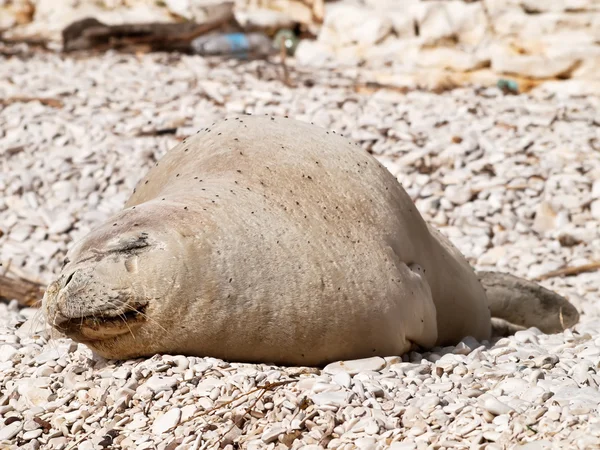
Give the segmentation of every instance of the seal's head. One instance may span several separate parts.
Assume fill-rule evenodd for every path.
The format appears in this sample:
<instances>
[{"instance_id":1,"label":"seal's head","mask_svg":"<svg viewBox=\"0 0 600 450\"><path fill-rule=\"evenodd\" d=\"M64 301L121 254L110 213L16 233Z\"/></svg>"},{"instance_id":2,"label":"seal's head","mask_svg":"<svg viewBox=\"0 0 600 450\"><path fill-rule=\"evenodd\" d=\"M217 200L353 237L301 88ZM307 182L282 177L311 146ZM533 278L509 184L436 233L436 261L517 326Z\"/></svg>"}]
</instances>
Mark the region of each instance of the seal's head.
<instances>
[{"instance_id":1,"label":"seal's head","mask_svg":"<svg viewBox=\"0 0 600 450\"><path fill-rule=\"evenodd\" d=\"M165 302L180 288L188 268L184 261L187 256L181 227L172 227L173 222L164 219L178 215L184 208L148 203L124 210L86 236L69 251L60 275L47 289L43 303L47 320L52 327L74 340L85 344L101 355L108 358L126 358L139 356L158 351L168 345L169 337L162 334L170 324L170 316L177 315L177 311L170 311L167 315L165 309L171 307Z\"/></svg>"}]
</instances>

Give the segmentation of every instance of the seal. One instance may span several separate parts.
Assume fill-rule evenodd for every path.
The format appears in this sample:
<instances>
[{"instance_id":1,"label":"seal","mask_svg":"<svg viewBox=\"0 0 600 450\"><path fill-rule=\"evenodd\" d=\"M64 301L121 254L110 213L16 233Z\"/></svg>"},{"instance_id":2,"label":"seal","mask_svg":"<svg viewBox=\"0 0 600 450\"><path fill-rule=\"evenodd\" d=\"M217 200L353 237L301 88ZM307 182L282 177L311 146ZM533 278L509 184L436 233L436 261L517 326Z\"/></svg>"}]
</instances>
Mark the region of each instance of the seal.
<instances>
[{"instance_id":1,"label":"seal","mask_svg":"<svg viewBox=\"0 0 600 450\"><path fill-rule=\"evenodd\" d=\"M403 354L413 348L455 344L468 335L484 341L492 334L491 310L523 327L535 323L543 312L545 331L554 332L578 321L577 309L555 293L545 298L546 309L519 318L522 303L540 300L535 289L515 298L510 292L523 290L522 285L507 276L483 274L481 279L450 241L426 223L401 185L375 158L344 137L306 123L285 118L246 116L219 122L172 148L140 182L122 210L70 248L61 274L47 289L43 304L49 325L108 359L125 359L163 353L208 356L234 361L319 366L333 361ZM486 295L485 280L492 280Z\"/></svg>"}]
</instances>

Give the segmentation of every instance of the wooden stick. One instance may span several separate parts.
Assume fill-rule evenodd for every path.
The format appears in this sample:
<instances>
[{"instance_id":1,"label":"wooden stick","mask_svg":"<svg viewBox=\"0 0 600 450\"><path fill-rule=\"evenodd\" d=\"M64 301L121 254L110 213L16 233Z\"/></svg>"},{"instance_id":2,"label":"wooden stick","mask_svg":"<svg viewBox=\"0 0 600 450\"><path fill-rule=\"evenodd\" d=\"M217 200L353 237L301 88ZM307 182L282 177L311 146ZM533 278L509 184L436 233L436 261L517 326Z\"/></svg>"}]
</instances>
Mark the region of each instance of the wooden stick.
<instances>
[{"instance_id":1,"label":"wooden stick","mask_svg":"<svg viewBox=\"0 0 600 450\"><path fill-rule=\"evenodd\" d=\"M62 101L58 99L53 98L37 97L28 97L16 96L18 97L0 98L0 105L5 106L10 105L14 103L24 103L37 101L44 105L49 106L55 108L62 108L64 105Z\"/></svg>"},{"instance_id":2,"label":"wooden stick","mask_svg":"<svg viewBox=\"0 0 600 450\"><path fill-rule=\"evenodd\" d=\"M16 299L19 304L28 307L38 307L45 290L43 285L32 281L21 278L11 278L4 275L0 275L0 298L7 300L11 300Z\"/></svg>"},{"instance_id":3,"label":"wooden stick","mask_svg":"<svg viewBox=\"0 0 600 450\"><path fill-rule=\"evenodd\" d=\"M569 266L553 271L543 274L533 280L538 281L556 277L577 275L581 273L588 272L600 269L600 261L590 263L579 266Z\"/></svg>"}]
</instances>

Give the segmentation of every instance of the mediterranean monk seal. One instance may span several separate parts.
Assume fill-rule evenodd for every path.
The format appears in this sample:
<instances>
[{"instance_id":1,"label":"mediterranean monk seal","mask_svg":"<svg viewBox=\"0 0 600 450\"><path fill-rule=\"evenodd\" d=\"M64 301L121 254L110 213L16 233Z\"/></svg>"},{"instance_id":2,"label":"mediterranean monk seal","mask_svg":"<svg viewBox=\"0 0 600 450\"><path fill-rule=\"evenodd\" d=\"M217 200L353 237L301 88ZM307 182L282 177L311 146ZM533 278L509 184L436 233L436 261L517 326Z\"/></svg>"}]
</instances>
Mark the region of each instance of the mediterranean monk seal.
<instances>
[{"instance_id":1,"label":"mediterranean monk seal","mask_svg":"<svg viewBox=\"0 0 600 450\"><path fill-rule=\"evenodd\" d=\"M455 344L468 335L480 340L490 339L492 313L523 326L541 325L542 331L554 332L577 323L578 311L561 296L509 275L492 274L486 298L486 273L481 281L460 252L442 234L428 226L396 178L373 157L346 138L306 123L289 119L245 116L234 120L224 120L175 146L141 180L123 210L71 247L59 278L48 287L43 304L49 325L108 359L124 359L163 353L216 357L224 360L317 366L333 361L375 356L401 355L415 347Z\"/></svg>"}]
</instances>

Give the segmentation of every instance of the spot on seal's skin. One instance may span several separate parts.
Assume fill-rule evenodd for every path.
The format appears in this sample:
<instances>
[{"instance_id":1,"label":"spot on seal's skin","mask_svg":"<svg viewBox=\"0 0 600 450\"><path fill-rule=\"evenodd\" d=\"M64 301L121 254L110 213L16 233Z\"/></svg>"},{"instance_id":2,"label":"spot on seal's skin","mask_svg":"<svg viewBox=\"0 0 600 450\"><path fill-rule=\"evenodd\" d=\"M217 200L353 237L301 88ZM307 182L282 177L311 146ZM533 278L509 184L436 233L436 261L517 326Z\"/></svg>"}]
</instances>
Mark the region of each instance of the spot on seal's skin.
<instances>
[{"instance_id":1,"label":"spot on seal's skin","mask_svg":"<svg viewBox=\"0 0 600 450\"><path fill-rule=\"evenodd\" d=\"M217 123L172 149L144 177L122 210L70 248L59 278L48 287L43 307L52 326L107 358L121 359L165 353L215 357L231 361L321 366L331 361L366 357L400 355L418 345L425 348L456 343L467 335L488 340L492 329L485 291L466 260L449 241L423 221L408 195L389 172L364 150L329 132L296 120L247 117ZM542 302L545 313L569 305L550 296ZM506 298L501 281L489 284L490 296Z\"/></svg>"}]
</instances>

